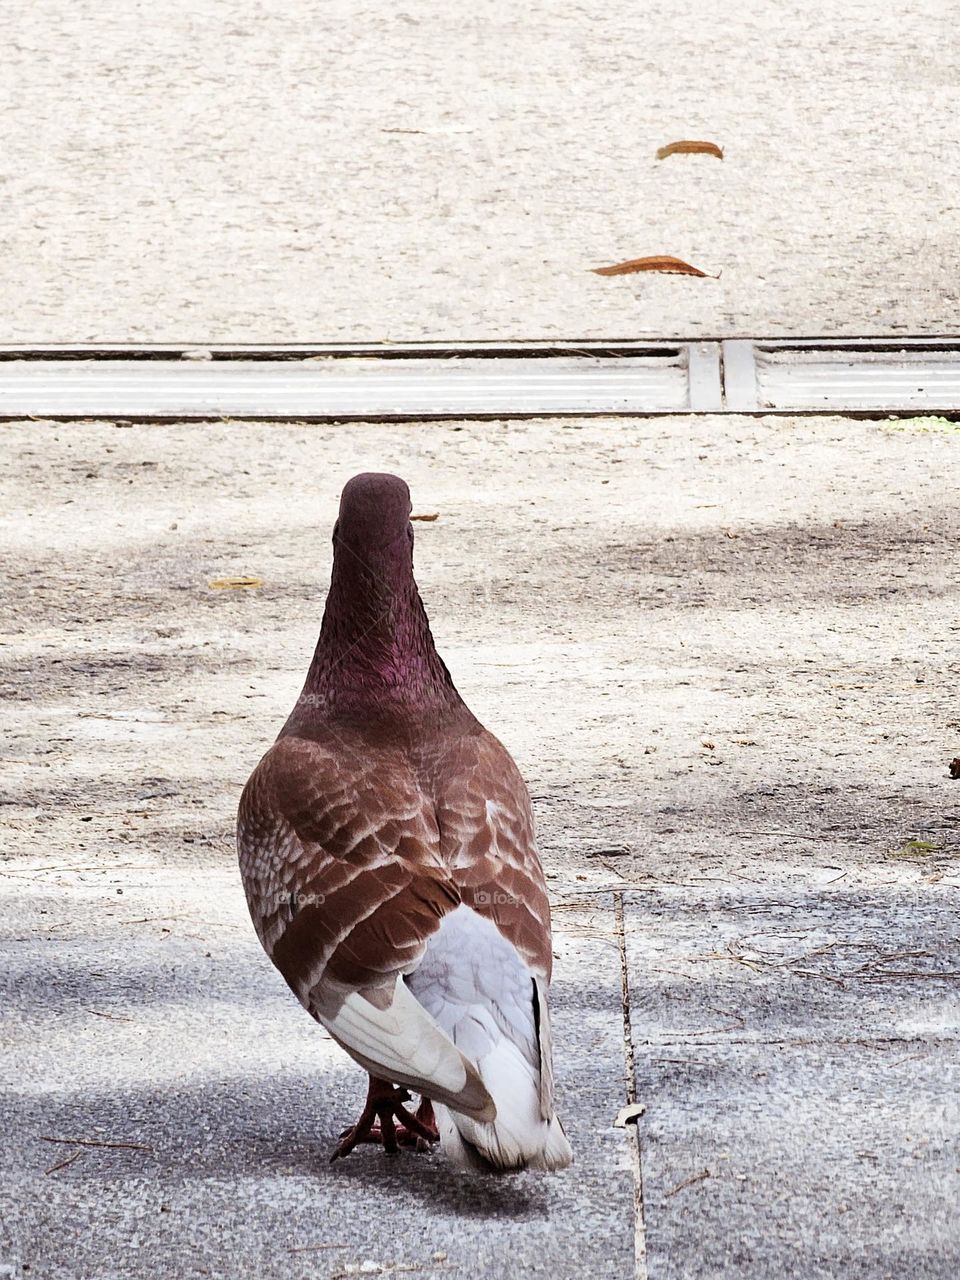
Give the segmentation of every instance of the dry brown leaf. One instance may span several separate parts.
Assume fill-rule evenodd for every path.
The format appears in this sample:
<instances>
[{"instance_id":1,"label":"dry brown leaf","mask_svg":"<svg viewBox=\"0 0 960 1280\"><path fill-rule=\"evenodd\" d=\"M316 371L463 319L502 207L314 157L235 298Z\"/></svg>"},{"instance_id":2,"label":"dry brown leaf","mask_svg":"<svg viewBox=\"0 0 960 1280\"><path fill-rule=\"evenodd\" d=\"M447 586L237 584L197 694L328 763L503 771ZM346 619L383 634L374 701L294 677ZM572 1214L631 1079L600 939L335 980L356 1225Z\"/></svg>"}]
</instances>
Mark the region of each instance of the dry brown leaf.
<instances>
[{"instance_id":1,"label":"dry brown leaf","mask_svg":"<svg viewBox=\"0 0 960 1280\"><path fill-rule=\"evenodd\" d=\"M440 512L431 512L429 513L419 513L411 514L409 518L411 521L432 522L436 521L439 516Z\"/></svg>"},{"instance_id":2,"label":"dry brown leaf","mask_svg":"<svg viewBox=\"0 0 960 1280\"><path fill-rule=\"evenodd\" d=\"M591 269L593 273L604 276L616 276L641 272L654 272L680 274L691 276L718 279L720 274L713 276L675 257L668 255L658 255L629 260L610 266Z\"/></svg>"},{"instance_id":3,"label":"dry brown leaf","mask_svg":"<svg viewBox=\"0 0 960 1280\"><path fill-rule=\"evenodd\" d=\"M256 577L229 577L210 580L208 586L212 589L219 590L246 589L257 588L263 586L263 580Z\"/></svg>"},{"instance_id":4,"label":"dry brown leaf","mask_svg":"<svg viewBox=\"0 0 960 1280\"><path fill-rule=\"evenodd\" d=\"M659 161L675 154L709 154L723 161L724 155L723 149L713 142L694 140L678 140L659 148L656 154Z\"/></svg>"}]
</instances>

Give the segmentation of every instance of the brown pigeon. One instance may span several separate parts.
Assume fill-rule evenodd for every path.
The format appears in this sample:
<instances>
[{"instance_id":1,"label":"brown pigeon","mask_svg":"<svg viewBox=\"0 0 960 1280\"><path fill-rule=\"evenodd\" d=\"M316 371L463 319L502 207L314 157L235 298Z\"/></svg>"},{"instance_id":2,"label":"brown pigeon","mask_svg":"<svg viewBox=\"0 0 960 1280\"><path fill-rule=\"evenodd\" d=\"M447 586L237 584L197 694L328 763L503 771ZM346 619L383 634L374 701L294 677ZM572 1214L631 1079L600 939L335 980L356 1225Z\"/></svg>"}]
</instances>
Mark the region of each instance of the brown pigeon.
<instances>
[{"instance_id":1,"label":"brown pigeon","mask_svg":"<svg viewBox=\"0 0 960 1280\"><path fill-rule=\"evenodd\" d=\"M343 1134L331 1158L346 1155L361 1141L380 1142L387 1151L437 1140L453 1163L472 1169L560 1169L571 1162L572 1152L554 1108L547 992L552 963L550 913L527 789L509 753L467 709L436 650L414 577L410 495L405 481L387 474L361 474L345 485L335 529L332 577L318 643L301 695L277 740L255 769L241 797L238 821L239 861L253 923L265 950L299 1000L370 1077L367 1100L359 1121ZM410 1089L422 1098L416 1113L406 1110Z\"/></svg>"}]
</instances>

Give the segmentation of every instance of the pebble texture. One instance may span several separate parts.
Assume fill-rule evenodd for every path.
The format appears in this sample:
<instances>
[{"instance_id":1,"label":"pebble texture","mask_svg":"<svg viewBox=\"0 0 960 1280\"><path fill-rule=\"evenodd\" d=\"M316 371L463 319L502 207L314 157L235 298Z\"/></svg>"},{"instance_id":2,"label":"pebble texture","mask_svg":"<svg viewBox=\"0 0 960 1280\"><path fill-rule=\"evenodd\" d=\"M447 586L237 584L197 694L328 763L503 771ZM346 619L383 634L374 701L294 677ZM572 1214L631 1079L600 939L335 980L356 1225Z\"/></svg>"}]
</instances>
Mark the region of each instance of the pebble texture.
<instances>
[{"instance_id":1,"label":"pebble texture","mask_svg":"<svg viewBox=\"0 0 960 1280\"><path fill-rule=\"evenodd\" d=\"M0 103L6 134L0 165L0 342L104 341L235 342L906 332L955 330L960 212L955 159L960 141L960 53L950 7L936 0L890 5L878 0L743 0L739 4L531 0L520 6L499 0L468 8L438 0L266 4L233 0L120 0L107 12L92 0L42 0L0 12ZM595 277L591 267L651 254L677 255L722 278ZM662 144L689 137L718 141L726 155L654 158Z\"/></svg>"}]
</instances>

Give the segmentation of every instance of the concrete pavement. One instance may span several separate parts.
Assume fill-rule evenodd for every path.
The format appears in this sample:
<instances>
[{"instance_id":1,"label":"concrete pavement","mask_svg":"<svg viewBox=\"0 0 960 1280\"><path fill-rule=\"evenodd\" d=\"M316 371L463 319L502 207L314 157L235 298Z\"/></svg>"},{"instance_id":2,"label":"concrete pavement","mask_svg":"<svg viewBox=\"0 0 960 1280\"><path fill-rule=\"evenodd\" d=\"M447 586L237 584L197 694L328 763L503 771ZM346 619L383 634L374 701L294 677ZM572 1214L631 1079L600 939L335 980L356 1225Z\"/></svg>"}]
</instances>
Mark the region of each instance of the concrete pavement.
<instances>
[{"instance_id":1,"label":"concrete pavement","mask_svg":"<svg viewBox=\"0 0 960 1280\"><path fill-rule=\"evenodd\" d=\"M957 436L943 423L706 419L398 426L11 424L0 428L7 465L0 476L3 629L0 650L3 1129L0 1265L9 1277L90 1280L424 1274L635 1277L638 1257L652 1280L910 1276L954 1280L958 1256L958 788L946 768L956 754ZM555 911L557 1072L577 1163L564 1175L472 1183L430 1157L390 1162L371 1149L331 1168L326 1153L358 1104L363 1079L302 1012L264 959L244 911L231 832L240 787L295 697L319 625L337 494L346 476L374 466L404 473L419 508L439 515L417 529L417 571L439 646L472 708L511 746L531 786ZM643 1230L637 1231L632 1137L612 1123L632 1091L642 1104ZM252 590L222 591L209 584L238 575L262 582ZM624 1040L623 971L627 972L631 1038Z\"/></svg>"},{"instance_id":2,"label":"concrete pavement","mask_svg":"<svg viewBox=\"0 0 960 1280\"><path fill-rule=\"evenodd\" d=\"M956 329L960 72L952 9L938 0L893 4L872 0L611 3L490 0L468 12L438 0L406 0L402 5L296 0L276 8L233 0L123 0L106 19L94 0L43 0L0 13L0 107L8 127L0 172L0 286L5 302L0 341L306 341L701 335L936 332ZM653 253L678 256L721 278L597 277L589 269ZM718 142L726 156L654 158L663 143L690 137Z\"/></svg>"}]
</instances>

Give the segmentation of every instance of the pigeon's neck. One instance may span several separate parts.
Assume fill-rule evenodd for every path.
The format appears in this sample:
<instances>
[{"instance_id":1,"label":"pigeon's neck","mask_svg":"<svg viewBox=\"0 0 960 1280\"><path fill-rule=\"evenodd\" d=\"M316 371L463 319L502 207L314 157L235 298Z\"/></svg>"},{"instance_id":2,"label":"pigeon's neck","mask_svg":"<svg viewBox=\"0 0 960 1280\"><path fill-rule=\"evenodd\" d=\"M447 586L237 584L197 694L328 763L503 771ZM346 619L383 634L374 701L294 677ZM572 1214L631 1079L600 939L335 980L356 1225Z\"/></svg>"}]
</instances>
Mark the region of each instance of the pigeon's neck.
<instances>
[{"instance_id":1,"label":"pigeon's neck","mask_svg":"<svg viewBox=\"0 0 960 1280\"><path fill-rule=\"evenodd\" d=\"M333 569L319 640L304 689L306 701L323 712L367 715L437 711L441 707L461 704L448 672L437 652L413 574L411 545L405 538L395 546L361 556L343 543L336 544Z\"/></svg>"}]
</instances>

